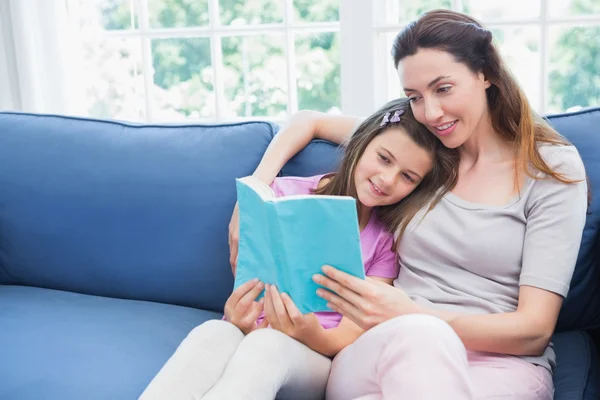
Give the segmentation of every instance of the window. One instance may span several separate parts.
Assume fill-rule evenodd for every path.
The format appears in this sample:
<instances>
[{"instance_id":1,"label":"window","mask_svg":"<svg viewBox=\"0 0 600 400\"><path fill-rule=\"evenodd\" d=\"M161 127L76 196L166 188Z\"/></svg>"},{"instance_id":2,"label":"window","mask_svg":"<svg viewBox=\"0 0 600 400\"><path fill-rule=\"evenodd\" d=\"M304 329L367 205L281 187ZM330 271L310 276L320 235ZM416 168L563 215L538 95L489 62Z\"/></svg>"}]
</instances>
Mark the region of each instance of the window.
<instances>
[{"instance_id":1,"label":"window","mask_svg":"<svg viewBox=\"0 0 600 400\"><path fill-rule=\"evenodd\" d=\"M185 119L215 121L256 118L283 120L301 107L329 112L340 112L339 0L70 0L68 4L70 19L80 34L80 58L86 79L80 91L83 111L95 117L153 121L177 121Z\"/></svg>"},{"instance_id":2,"label":"window","mask_svg":"<svg viewBox=\"0 0 600 400\"><path fill-rule=\"evenodd\" d=\"M245 119L269 119L281 122L300 108L365 115L389 99L403 95L391 61L390 50L393 37L405 24L423 12L436 8L454 9L473 15L491 29L505 58L536 110L547 113L600 104L600 0L238 0L67 0L70 18L80 38L77 48L83 78L77 102L84 113L95 117L164 122L188 120L212 122Z\"/></svg>"}]
</instances>

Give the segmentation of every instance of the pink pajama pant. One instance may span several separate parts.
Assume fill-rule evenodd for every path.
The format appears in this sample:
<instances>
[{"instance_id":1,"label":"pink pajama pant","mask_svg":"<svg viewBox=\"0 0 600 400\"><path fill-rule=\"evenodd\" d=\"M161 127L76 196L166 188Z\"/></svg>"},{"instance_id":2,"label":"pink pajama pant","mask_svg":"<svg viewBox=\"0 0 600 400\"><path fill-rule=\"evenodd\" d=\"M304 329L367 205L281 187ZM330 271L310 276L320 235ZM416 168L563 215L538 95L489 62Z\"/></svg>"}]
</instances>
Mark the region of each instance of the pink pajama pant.
<instances>
[{"instance_id":1,"label":"pink pajama pant","mask_svg":"<svg viewBox=\"0 0 600 400\"><path fill-rule=\"evenodd\" d=\"M453 400L472 399L551 400L553 396L553 383L551 374L547 369L511 356L496 355L467 351L451 327L439 318L422 315L409 315L390 320L369 330L354 343L339 353L333 362L327 388L327 400L359 399L363 400L390 399L409 400L448 399Z\"/></svg>"}]
</instances>

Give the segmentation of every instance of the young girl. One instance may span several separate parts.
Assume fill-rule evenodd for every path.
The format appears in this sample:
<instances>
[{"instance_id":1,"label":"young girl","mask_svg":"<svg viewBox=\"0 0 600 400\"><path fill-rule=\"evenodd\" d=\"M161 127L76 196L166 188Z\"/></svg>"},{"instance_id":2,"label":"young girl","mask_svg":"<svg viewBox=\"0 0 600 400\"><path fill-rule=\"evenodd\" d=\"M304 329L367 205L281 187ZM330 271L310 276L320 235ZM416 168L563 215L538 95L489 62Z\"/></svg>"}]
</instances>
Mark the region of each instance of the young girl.
<instances>
[{"instance_id":1,"label":"young girl","mask_svg":"<svg viewBox=\"0 0 600 400\"><path fill-rule=\"evenodd\" d=\"M324 397L332 357L359 337L364 330L336 312L301 315L289 296L279 293L276 288L255 280L242 285L234 291L226 303L224 320L206 322L192 331L142 395L141 399L203 399L207 400L246 399L274 399L278 393L285 398L319 399ZM391 285L398 274L393 235L399 228L400 235L417 211L428 205L432 206L456 182L458 157L455 151L446 148L414 119L407 99L398 99L390 102L364 121L356 130L347 144L338 172L320 176L278 178L271 184L277 196L303 194L352 196L357 199L361 246L367 279L379 280ZM264 288L266 295L259 301L255 300Z\"/></svg>"}]
</instances>

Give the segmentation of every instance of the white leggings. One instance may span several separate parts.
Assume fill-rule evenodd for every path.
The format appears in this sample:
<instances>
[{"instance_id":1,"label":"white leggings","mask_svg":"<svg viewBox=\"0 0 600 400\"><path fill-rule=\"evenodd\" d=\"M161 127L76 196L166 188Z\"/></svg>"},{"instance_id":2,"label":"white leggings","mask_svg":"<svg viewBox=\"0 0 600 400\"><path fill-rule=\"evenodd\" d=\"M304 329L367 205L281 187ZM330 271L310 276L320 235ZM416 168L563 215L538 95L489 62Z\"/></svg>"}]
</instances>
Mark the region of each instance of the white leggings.
<instances>
[{"instance_id":1,"label":"white leggings","mask_svg":"<svg viewBox=\"0 0 600 400\"><path fill-rule=\"evenodd\" d=\"M142 394L139 400L263 400L282 399L323 399L331 365L330 359L310 349L301 343L278 331L268 328L255 331L246 336L234 325L226 321L210 320L192 330Z\"/></svg>"}]
</instances>

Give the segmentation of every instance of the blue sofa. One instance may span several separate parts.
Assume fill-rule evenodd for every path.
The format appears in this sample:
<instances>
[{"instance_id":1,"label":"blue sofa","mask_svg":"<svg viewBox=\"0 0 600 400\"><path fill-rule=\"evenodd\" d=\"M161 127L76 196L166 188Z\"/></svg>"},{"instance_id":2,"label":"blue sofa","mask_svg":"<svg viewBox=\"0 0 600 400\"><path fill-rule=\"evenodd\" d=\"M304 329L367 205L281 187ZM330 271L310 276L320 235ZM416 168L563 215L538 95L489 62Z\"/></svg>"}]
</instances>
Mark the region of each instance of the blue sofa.
<instances>
[{"instance_id":1,"label":"blue sofa","mask_svg":"<svg viewBox=\"0 0 600 400\"><path fill-rule=\"evenodd\" d=\"M251 174L278 128L269 122L248 122L217 126L195 125L142 125L58 116L0 112L0 399L115 400L135 400L190 330L208 319L219 318L233 282L228 262L227 227L235 201L234 178ZM556 399L600 399L600 359L588 331L600 327L600 280L598 232L600 225L600 199L592 202L571 290L560 317L554 341L558 359L556 375ZM600 189L600 108L550 117L551 123L580 149L593 187ZM284 167L283 175L307 175L332 170L340 157L335 145L317 140Z\"/></svg>"}]
</instances>

